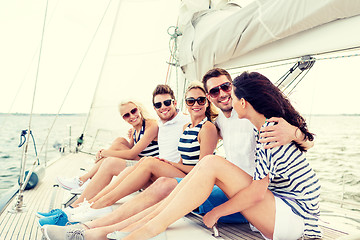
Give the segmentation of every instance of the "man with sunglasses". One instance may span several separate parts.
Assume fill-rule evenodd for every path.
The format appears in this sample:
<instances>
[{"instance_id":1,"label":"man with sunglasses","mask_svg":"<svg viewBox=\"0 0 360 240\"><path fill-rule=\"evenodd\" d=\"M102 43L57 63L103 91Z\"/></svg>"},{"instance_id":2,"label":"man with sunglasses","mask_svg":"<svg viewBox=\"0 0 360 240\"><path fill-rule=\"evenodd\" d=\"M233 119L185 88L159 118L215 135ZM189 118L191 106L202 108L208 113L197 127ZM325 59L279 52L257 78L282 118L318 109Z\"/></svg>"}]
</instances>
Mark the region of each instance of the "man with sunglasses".
<instances>
[{"instance_id":1,"label":"man with sunglasses","mask_svg":"<svg viewBox=\"0 0 360 240\"><path fill-rule=\"evenodd\" d=\"M234 152L238 152L240 146L244 144L244 139L249 139L244 137L237 131L250 133L249 137L253 136L252 132L253 126L246 124L250 121L238 119L236 112L232 109L231 89L232 91L232 80L230 75L225 69L215 68L210 70L204 75L203 80L204 87L207 92L208 100L221 110L215 124L219 127L224 144L226 154L231 154ZM309 141L304 141L304 137L296 127L291 125L281 118L272 118L267 120L270 122L277 122L274 126L263 129L261 131L260 137L263 139L259 140L264 143L271 142L266 148L271 148L295 141L306 149L313 147L313 142ZM242 159L234 156L229 159ZM253 157L253 149L249 152ZM249 129L250 126L251 132Z\"/></svg>"},{"instance_id":2,"label":"man with sunglasses","mask_svg":"<svg viewBox=\"0 0 360 240\"><path fill-rule=\"evenodd\" d=\"M158 121L159 129L158 134L159 154L159 158L168 160L174 162L178 162L180 159L180 154L177 149L178 143L181 135L183 131L183 126L190 121L189 116L179 113L176 107L177 102L176 102L174 94L171 88L167 85L158 85L154 90L152 99L154 108L159 118L159 123Z\"/></svg>"}]
</instances>

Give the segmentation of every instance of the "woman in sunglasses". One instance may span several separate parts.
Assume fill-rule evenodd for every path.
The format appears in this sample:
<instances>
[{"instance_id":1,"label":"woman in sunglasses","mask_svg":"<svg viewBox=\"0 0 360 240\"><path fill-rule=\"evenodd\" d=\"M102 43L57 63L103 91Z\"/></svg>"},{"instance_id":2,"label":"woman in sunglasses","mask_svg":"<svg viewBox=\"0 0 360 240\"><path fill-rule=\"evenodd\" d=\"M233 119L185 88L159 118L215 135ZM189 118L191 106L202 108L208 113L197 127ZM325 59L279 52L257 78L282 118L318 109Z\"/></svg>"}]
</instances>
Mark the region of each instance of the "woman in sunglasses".
<instances>
[{"instance_id":1,"label":"woman in sunglasses","mask_svg":"<svg viewBox=\"0 0 360 240\"><path fill-rule=\"evenodd\" d=\"M185 99L186 107L191 119L191 123L185 125L183 133L179 141L178 150L180 152L181 158L180 162L176 163L164 160L163 161L177 168L186 174L198 163L200 159L206 155L213 153L217 143L218 137L217 131L215 125L212 123L217 116L216 111L211 103L207 100L204 88L200 82L194 82L190 84L185 93Z\"/></svg>"},{"instance_id":2,"label":"woman in sunglasses","mask_svg":"<svg viewBox=\"0 0 360 240\"><path fill-rule=\"evenodd\" d=\"M82 176L68 179L57 178L58 182L65 188L71 190L72 187L78 183L83 183L92 178L97 178L101 183L100 185L98 180L95 185L91 184L87 187L83 186L78 190L80 194L83 189L84 191L80 198L71 205L75 206L86 198L90 199L96 195L99 191L111 181L111 177L119 174L121 172L128 166L134 165L141 157L149 156L158 157L159 151L157 140L158 126L156 120L149 118L147 111L145 111L141 105L132 101L121 102L119 106L120 114L125 121L132 126L129 136L131 136L129 141L122 137L117 138L108 149L102 149L96 153L95 165L89 172ZM111 161L111 169L103 169L108 173L111 171L111 176L107 173L106 177L101 174L96 174L103 164L104 162L108 162ZM74 191L78 191L75 188Z\"/></svg>"},{"instance_id":3,"label":"woman in sunglasses","mask_svg":"<svg viewBox=\"0 0 360 240\"><path fill-rule=\"evenodd\" d=\"M239 117L250 120L256 133L256 145L255 170L253 178L241 169L220 156L207 156L193 169L162 203L153 214L142 220L143 227L135 226L132 234L120 239L148 239L164 231L171 224L203 203L211 192L215 183L229 196L229 200L206 214L203 219L206 226L211 227L217 222L219 218L237 212L241 212L251 224L259 230L265 239L278 239L321 238L321 231L318 224L319 208L319 193L320 187L318 179L305 157L303 147L295 142L270 149L265 148L269 143L261 143L259 140L260 128L274 124L266 119L273 117L281 117L296 127L309 140L313 140L313 134L308 131L305 121L278 88L273 85L267 78L258 73L249 73L245 72L234 80L232 94L232 104Z\"/></svg>"}]
</instances>

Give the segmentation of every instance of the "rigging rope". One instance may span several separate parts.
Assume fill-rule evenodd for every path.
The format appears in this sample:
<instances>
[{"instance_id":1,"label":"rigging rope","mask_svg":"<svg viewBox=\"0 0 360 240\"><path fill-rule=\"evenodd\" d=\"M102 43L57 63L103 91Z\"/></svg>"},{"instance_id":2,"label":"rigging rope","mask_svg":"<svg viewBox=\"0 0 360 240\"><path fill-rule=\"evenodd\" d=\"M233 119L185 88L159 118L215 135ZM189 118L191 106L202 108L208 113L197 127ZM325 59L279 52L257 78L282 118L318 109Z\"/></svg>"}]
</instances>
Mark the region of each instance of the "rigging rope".
<instances>
[{"instance_id":1,"label":"rigging rope","mask_svg":"<svg viewBox=\"0 0 360 240\"><path fill-rule=\"evenodd\" d=\"M26 129L27 130L22 130L21 133L20 138L20 142L18 146L20 148L25 144L26 140L26 135L28 130ZM36 146L35 139L32 133L32 131L30 131L30 134L33 140L35 155L37 159L38 165L40 165L40 161L39 160Z\"/></svg>"},{"instance_id":2,"label":"rigging rope","mask_svg":"<svg viewBox=\"0 0 360 240\"><path fill-rule=\"evenodd\" d=\"M180 91L179 86L179 74L178 69L180 65L179 62L179 58L177 57L178 51L178 37L183 35L182 34L177 26L170 26L167 31L167 32L170 36L169 45L170 55L168 65L168 69L165 81L165 84L169 84L169 79L170 79L173 68L171 67L175 67L176 75L176 96L178 100L180 108L181 109L184 103L184 101L181 97L181 103L179 100L180 93L178 92ZM186 81L184 81L183 88L184 89L185 89ZM172 28L174 32L170 33L170 31Z\"/></svg>"},{"instance_id":3,"label":"rigging rope","mask_svg":"<svg viewBox=\"0 0 360 240\"><path fill-rule=\"evenodd\" d=\"M29 141L25 141L25 145L22 158L20 170L19 189L19 194L18 192L16 203L14 207L15 211L20 211L23 207L23 192L33 172L37 161L34 161L33 166L30 172L24 178L25 174L25 171L27 152ZM29 139L31 130L31 126L33 111L36 93L38 79L39 73L41 56L42 50L43 42L45 31L45 26L47 14L48 6L48 0L46 2L46 4L45 13L41 39L40 46L38 62L36 74L35 84L34 88L33 97L30 115L29 124L29 128L28 126L29 131L27 134L27 139Z\"/></svg>"},{"instance_id":4,"label":"rigging rope","mask_svg":"<svg viewBox=\"0 0 360 240\"><path fill-rule=\"evenodd\" d=\"M77 79L77 77L84 62L92 45L94 40L106 14L109 8L109 7L111 0L110 0L102 17L91 40L85 53L76 72L70 85L67 91L55 117L50 128L43 144L40 150L40 154L39 155L41 154L44 147L48 140L50 134L61 111L70 92L72 88L72 87Z\"/></svg>"},{"instance_id":5,"label":"rigging rope","mask_svg":"<svg viewBox=\"0 0 360 240\"><path fill-rule=\"evenodd\" d=\"M169 45L170 55L168 64L168 68L165 81L165 84L167 84L171 73L169 73L172 68L170 68L174 66L177 68L179 65L179 60L177 56L176 56L178 49L178 37L182 35L177 26L170 26L167 30L167 32L170 36ZM173 29L173 33L170 33L170 30ZM174 60L176 62L171 62Z\"/></svg>"},{"instance_id":6,"label":"rigging rope","mask_svg":"<svg viewBox=\"0 0 360 240\"><path fill-rule=\"evenodd\" d=\"M312 66L310 67L309 67L301 78L292 88L287 95L288 96L290 96L293 92L293 91L297 86L304 78L308 73L310 70ZM288 87L285 88L285 90L296 80L295 78L288 86Z\"/></svg>"},{"instance_id":7,"label":"rigging rope","mask_svg":"<svg viewBox=\"0 0 360 240\"><path fill-rule=\"evenodd\" d=\"M77 143L80 144L82 144L84 140L83 137L87 126L91 111L94 105L95 101L95 99L98 87L99 87L100 79L102 75L104 67L104 62L99 76L99 78L96 85L93 96L93 100L92 102L89 110L87 116L84 126L83 130L80 137L79 138ZM112 28L108 44L108 48L107 48L105 56L108 54L110 43L113 34L116 26L116 23L115 23ZM120 8L122 1L119 1L117 8L116 14L115 15L115 19L117 19L119 14ZM110 0L106 10L106 12L108 8L112 0Z\"/></svg>"},{"instance_id":8,"label":"rigging rope","mask_svg":"<svg viewBox=\"0 0 360 240\"><path fill-rule=\"evenodd\" d=\"M360 50L360 47L354 47L352 48L344 49L340 50L325 52L327 53L315 54L311 54L311 56L317 56L316 59L317 61L328 60L344 58L359 57L360 53L349 54L345 55L332 56L328 57L317 57L320 56L325 56L323 55L333 54L341 52L345 52L356 51ZM293 64L299 61L299 57L296 57L296 58L280 60L281 61L267 62L259 64L255 64L251 65L254 66L258 65L259 67L252 70L257 71L264 69L274 68L288 65ZM234 74L242 73L242 69L241 72L240 69L251 67L250 65L248 66L230 68L227 70L239 70L239 71L235 71ZM274 64L274 62L283 62L278 64ZM312 60L307 60L303 62L310 61ZM266 65L268 66L263 66Z\"/></svg>"},{"instance_id":9,"label":"rigging rope","mask_svg":"<svg viewBox=\"0 0 360 240\"><path fill-rule=\"evenodd\" d=\"M6 122L8 117L10 114L12 110L16 100L19 94L21 89L22 89L24 82L31 68L31 66L35 58L38 51L38 48L36 48L36 49L31 60L28 68L22 80L17 89L17 91L8 110L6 115L5 116L4 123ZM58 0L51 14L50 20L48 22L49 25L54 15L54 13L57 8L59 1L60 0ZM0 133L2 129L6 124L2 124L0 127ZM40 46L39 47L40 49Z\"/></svg>"}]
</instances>

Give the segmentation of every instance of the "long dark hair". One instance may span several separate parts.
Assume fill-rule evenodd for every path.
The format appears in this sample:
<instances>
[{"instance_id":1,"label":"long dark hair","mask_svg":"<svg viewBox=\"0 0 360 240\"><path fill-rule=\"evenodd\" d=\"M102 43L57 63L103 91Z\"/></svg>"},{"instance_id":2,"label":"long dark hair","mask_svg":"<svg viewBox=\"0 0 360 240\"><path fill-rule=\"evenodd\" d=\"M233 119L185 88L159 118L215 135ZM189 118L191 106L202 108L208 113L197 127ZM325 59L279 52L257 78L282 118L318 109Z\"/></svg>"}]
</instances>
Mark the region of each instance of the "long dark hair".
<instances>
[{"instance_id":1,"label":"long dark hair","mask_svg":"<svg viewBox=\"0 0 360 240\"><path fill-rule=\"evenodd\" d=\"M276 117L281 117L287 121L290 124L299 128L304 135L304 140L308 140L312 141L314 138L313 134L309 132L305 120L294 108L286 96L267 78L261 74L256 72L245 72L234 79L233 83L235 96L239 99L243 98L251 104L256 111L262 114L267 118ZM305 149L295 142L296 146L301 150Z\"/></svg>"}]
</instances>

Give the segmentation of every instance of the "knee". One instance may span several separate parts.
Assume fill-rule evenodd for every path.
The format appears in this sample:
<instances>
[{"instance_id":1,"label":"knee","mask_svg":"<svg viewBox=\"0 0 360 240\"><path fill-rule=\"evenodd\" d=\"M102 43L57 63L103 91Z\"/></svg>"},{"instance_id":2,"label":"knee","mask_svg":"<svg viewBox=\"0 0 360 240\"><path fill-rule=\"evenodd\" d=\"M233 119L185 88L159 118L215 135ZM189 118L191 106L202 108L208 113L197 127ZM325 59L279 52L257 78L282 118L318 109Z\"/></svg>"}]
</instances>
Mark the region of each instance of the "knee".
<instances>
[{"instance_id":1,"label":"knee","mask_svg":"<svg viewBox=\"0 0 360 240\"><path fill-rule=\"evenodd\" d=\"M123 137L119 137L117 138L113 141L113 145L119 146L120 145L127 145L128 143L128 141Z\"/></svg>"},{"instance_id":2,"label":"knee","mask_svg":"<svg viewBox=\"0 0 360 240\"><path fill-rule=\"evenodd\" d=\"M145 157L140 160L139 161L139 165L143 167L149 168L154 165L160 162L159 161L157 158L151 157Z\"/></svg>"},{"instance_id":3,"label":"knee","mask_svg":"<svg viewBox=\"0 0 360 240\"><path fill-rule=\"evenodd\" d=\"M147 156L146 157L142 157L138 162L138 163L142 163L143 162L148 160L146 159L152 158Z\"/></svg>"},{"instance_id":4,"label":"knee","mask_svg":"<svg viewBox=\"0 0 360 240\"><path fill-rule=\"evenodd\" d=\"M164 177L160 177L148 188L154 195L162 199L169 195L177 185L178 183L176 179L172 178Z\"/></svg>"},{"instance_id":5,"label":"knee","mask_svg":"<svg viewBox=\"0 0 360 240\"><path fill-rule=\"evenodd\" d=\"M196 167L198 167L200 169L207 171L215 170L219 167L222 167L220 166L219 166L219 162L221 162L221 157L214 155L208 155L204 157L203 157L199 163L198 163Z\"/></svg>"},{"instance_id":6,"label":"knee","mask_svg":"<svg viewBox=\"0 0 360 240\"><path fill-rule=\"evenodd\" d=\"M101 166L101 168L106 169L106 171L110 171L116 169L117 169L123 165L123 167L126 167L126 162L123 160L118 158L112 157L107 157L109 158L105 158Z\"/></svg>"},{"instance_id":7,"label":"knee","mask_svg":"<svg viewBox=\"0 0 360 240\"><path fill-rule=\"evenodd\" d=\"M208 155L204 157L199 162L197 165L203 167L201 168L206 167L210 167L212 165L214 157L216 156L213 155Z\"/></svg>"}]
</instances>

